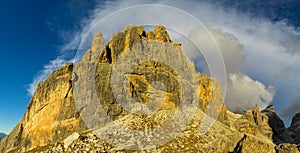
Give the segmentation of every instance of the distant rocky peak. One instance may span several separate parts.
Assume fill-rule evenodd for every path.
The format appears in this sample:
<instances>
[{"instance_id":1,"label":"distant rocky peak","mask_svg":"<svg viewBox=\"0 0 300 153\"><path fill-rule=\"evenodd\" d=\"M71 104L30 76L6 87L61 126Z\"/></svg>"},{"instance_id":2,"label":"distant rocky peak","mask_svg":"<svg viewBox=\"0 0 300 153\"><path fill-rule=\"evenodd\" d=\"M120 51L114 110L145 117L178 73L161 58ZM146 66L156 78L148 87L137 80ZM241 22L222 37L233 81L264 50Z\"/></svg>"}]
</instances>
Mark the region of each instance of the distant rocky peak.
<instances>
[{"instance_id":1,"label":"distant rocky peak","mask_svg":"<svg viewBox=\"0 0 300 153\"><path fill-rule=\"evenodd\" d=\"M293 117L291 125L288 129L288 130L290 133L291 138L294 140L291 142L296 144L300 143L300 113L298 113Z\"/></svg>"},{"instance_id":2,"label":"distant rocky peak","mask_svg":"<svg viewBox=\"0 0 300 153\"><path fill-rule=\"evenodd\" d=\"M268 124L268 118L265 114L261 113L259 108L257 104L253 109L247 111L237 120L235 125L238 130L242 132L248 133L257 136L262 135L269 138L272 138L272 131Z\"/></svg>"},{"instance_id":3,"label":"distant rocky peak","mask_svg":"<svg viewBox=\"0 0 300 153\"><path fill-rule=\"evenodd\" d=\"M296 126L300 127L300 112L298 113L292 118L291 127L295 127Z\"/></svg>"},{"instance_id":4,"label":"distant rocky peak","mask_svg":"<svg viewBox=\"0 0 300 153\"><path fill-rule=\"evenodd\" d=\"M274 105L269 105L271 106L267 106L264 110L260 111L267 116L268 116L268 123L269 125L272 129L273 134L272 138L274 143L277 144L292 142L292 138L291 138L289 133L287 129L285 127L284 123L280 117L278 116L274 110Z\"/></svg>"},{"instance_id":5,"label":"distant rocky peak","mask_svg":"<svg viewBox=\"0 0 300 153\"><path fill-rule=\"evenodd\" d=\"M274 112L274 105L272 104L268 106L264 109L267 110L269 110L273 112Z\"/></svg>"}]
</instances>

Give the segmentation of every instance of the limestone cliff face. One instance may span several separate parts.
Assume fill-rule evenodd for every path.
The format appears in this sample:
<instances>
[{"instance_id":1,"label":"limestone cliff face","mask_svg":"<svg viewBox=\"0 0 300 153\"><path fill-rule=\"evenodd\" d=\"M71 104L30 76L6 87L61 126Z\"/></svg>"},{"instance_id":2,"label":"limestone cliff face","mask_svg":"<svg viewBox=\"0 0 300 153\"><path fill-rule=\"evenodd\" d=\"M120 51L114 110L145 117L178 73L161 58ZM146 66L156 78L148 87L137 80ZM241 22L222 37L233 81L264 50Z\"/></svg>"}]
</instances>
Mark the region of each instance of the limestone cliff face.
<instances>
[{"instance_id":1,"label":"limestone cliff face","mask_svg":"<svg viewBox=\"0 0 300 153\"><path fill-rule=\"evenodd\" d=\"M79 130L83 130L84 127L80 119L80 116L77 112L74 104L72 98L72 77L73 63L67 63L62 67L55 71L44 81L39 84L35 93L32 98L30 102L23 118L14 128L10 134L5 138L1 141L0 148L0 152L11 151L17 151L17 150L22 152L30 149L35 148L57 142L62 140L73 132Z\"/></svg>"},{"instance_id":2,"label":"limestone cliff face","mask_svg":"<svg viewBox=\"0 0 300 153\"><path fill-rule=\"evenodd\" d=\"M219 83L214 79L196 72L192 62L187 62L186 57L181 51L180 44L172 41L164 26L156 26L154 30L146 32L142 26L127 26L120 32L114 34L106 46L102 33L96 33L90 49L88 49L80 62L75 64L68 63L54 72L44 81L40 83L28 106L23 118L15 127L10 134L0 142L0 152L36 152L62 152L85 151L118 152L117 151L129 152L131 151L111 145L117 142L125 145L130 148L138 147L144 149L153 144L161 144L146 151L154 152L273 152L290 148L290 146L277 146L272 142L273 132L277 138L276 130L272 129L274 120L271 116L269 111L260 112L258 106L242 114L235 114L227 110L223 100L222 93ZM136 133L131 131L119 131L119 124L134 131L148 131L162 126L168 122L176 122L160 132L144 137L138 137L143 143L135 144L133 139L137 138ZM209 114L218 114L216 122L203 134L199 134L199 129L208 126L202 124ZM289 131L293 131L293 137L296 141L299 118L297 115ZM188 108L185 113L174 121L172 118L178 110L184 112L182 108ZM173 137L165 143L152 141L152 139L165 137ZM180 122L184 127L176 136L173 132L180 126ZM104 140L106 136L115 138L111 144ZM96 138L95 133L101 134L104 132L111 134ZM188 113L195 103L196 108L194 114ZM192 118L188 125L183 125L188 118ZM157 62L155 58L161 58L165 62ZM117 81L125 81L125 77L129 81L123 84ZM66 137L69 143L63 144ZM129 96L122 97L123 92ZM121 75L124 79L118 79ZM211 116L207 119L213 120Z\"/></svg>"},{"instance_id":3,"label":"limestone cliff face","mask_svg":"<svg viewBox=\"0 0 300 153\"><path fill-rule=\"evenodd\" d=\"M110 85L113 65L116 65L116 60L122 52L129 52L139 46L143 47L143 50L151 50L151 52L147 52L147 54L152 54L153 58L157 54L161 54L161 58L166 59L170 56L172 56L172 62L170 62L173 67L180 67L180 64L185 63L186 58L180 49L180 44L172 41L167 32L165 27L161 26L156 26L154 30L146 32L142 26L127 26L122 31L115 34L111 37L110 41L101 54L97 65L96 80L97 96L101 98L100 102L109 116L113 119L115 119L123 115L128 113L119 105L112 92ZM194 71L194 66L191 61L186 67L182 68L184 73L175 71L166 64L152 61L148 61L145 63L135 63L134 57L129 56L122 60L124 60L139 65L138 67L134 67L130 75L131 75L129 80L131 85L130 91L135 99L140 102L145 103L152 97L147 93L150 93L151 83L156 81L160 81L165 85L166 85L167 99L165 103L159 104L160 109L170 109L178 107L180 99L179 98L180 90L178 87L180 85L177 79L177 73L181 73L184 77L193 79L188 74L195 73L194 80L184 80L187 81L193 81L198 83L197 87L199 89L198 97L200 100L199 106L205 113L210 102L215 102L222 103L222 107L218 107L221 105L211 105L219 108L209 108L213 110L217 110L221 114L219 119L226 122L227 118L226 114L227 110L223 100L222 93L219 83L215 80L205 75L196 74ZM163 48L160 47L166 44L170 44L168 47L174 47L178 50L179 54L169 55L167 47ZM123 63L120 68L125 69L128 63ZM164 51L166 52L164 54L158 53ZM123 88L119 86L115 88Z\"/></svg>"},{"instance_id":4,"label":"limestone cliff face","mask_svg":"<svg viewBox=\"0 0 300 153\"><path fill-rule=\"evenodd\" d=\"M266 137L270 139L272 138L272 130L268 124L268 117L262 113L260 111L257 105L251 110L249 110L244 113L242 117L237 120L235 124L236 127L240 132L245 133L251 134L255 136L262 137Z\"/></svg>"}]
</instances>

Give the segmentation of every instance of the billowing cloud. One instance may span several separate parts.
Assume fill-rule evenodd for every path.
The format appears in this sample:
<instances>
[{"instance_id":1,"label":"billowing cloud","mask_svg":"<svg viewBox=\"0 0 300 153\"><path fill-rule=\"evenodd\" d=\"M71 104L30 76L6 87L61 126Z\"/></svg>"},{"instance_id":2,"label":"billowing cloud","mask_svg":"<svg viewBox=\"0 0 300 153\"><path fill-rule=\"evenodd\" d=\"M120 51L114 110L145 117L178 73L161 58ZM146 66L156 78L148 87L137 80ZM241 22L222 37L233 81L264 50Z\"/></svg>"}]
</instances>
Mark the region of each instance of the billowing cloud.
<instances>
[{"instance_id":1,"label":"billowing cloud","mask_svg":"<svg viewBox=\"0 0 300 153\"><path fill-rule=\"evenodd\" d=\"M245 56L244 45L240 44L237 38L231 34L217 30L209 29L211 33L215 39L222 53L224 60L228 77L226 94L225 101L228 108L232 111L240 113L246 110L253 108L257 104L261 108L265 108L273 99L275 92L274 87L270 86L266 87L263 83L257 80L254 80L244 73L245 69Z\"/></svg>"},{"instance_id":2,"label":"billowing cloud","mask_svg":"<svg viewBox=\"0 0 300 153\"><path fill-rule=\"evenodd\" d=\"M227 94L226 101L227 106L229 109L240 113L244 111L252 108L257 104L260 108L264 108L273 100L273 96L275 92L273 87L271 86L266 87L265 85L258 81L252 80L249 76L240 74L230 74L229 77L229 82L227 87L229 94Z\"/></svg>"},{"instance_id":3,"label":"billowing cloud","mask_svg":"<svg viewBox=\"0 0 300 153\"><path fill-rule=\"evenodd\" d=\"M226 104L231 111L242 113L245 109L246 110L253 108L257 104L261 108L266 107L272 100L275 93L274 87L270 86L267 87L262 83L257 80L254 80L244 73L245 69L245 57L246 57L243 45L239 43L238 39L231 34L217 30L209 28L209 30L216 41L222 53L228 76L227 85L226 96L225 100ZM202 40L206 45L205 39L201 35L197 37ZM201 61L197 64L204 65Z\"/></svg>"},{"instance_id":4,"label":"billowing cloud","mask_svg":"<svg viewBox=\"0 0 300 153\"><path fill-rule=\"evenodd\" d=\"M229 33L223 32L219 31L221 30L216 30L210 29L210 31L212 35L216 41L222 53L224 60L226 68L226 70L228 74L235 73L240 73L244 71L245 67L245 54L244 47L238 40L235 36Z\"/></svg>"},{"instance_id":5,"label":"billowing cloud","mask_svg":"<svg viewBox=\"0 0 300 153\"><path fill-rule=\"evenodd\" d=\"M86 25L81 31L75 31L73 40L66 44L64 50L73 49L78 47L78 41L87 38L92 38L92 35L87 35L90 29L106 16L122 8L140 4L153 3L164 4L176 7L185 11L191 14L208 27L215 38L222 52L229 77L228 78L228 94L226 100L231 105L237 103L237 106L231 106L228 108L237 109L244 109L252 106L247 105L257 103L262 107L267 104L272 100L274 93L274 88L276 88L276 94L286 97L286 102L281 102L274 98L274 103L277 108L284 108L300 93L294 92L300 89L300 42L300 32L293 27L287 25L284 21L280 22L273 22L267 19L257 18L238 12L234 10L213 5L209 2L170 0L151 0L153 1L145 0L131 0L127 1L107 1L102 3L94 12L91 18L84 20ZM139 14L135 14L132 18L139 19ZM88 42L83 48L87 49L90 45ZM111 29L108 33L112 33L118 29ZM162 15L167 15L169 12L161 12ZM114 24L122 25L126 23L115 23ZM107 40L109 35L105 35ZM44 78L38 76L35 78ZM113 26L111 23L106 24ZM249 90L247 93L245 89Z\"/></svg>"}]
</instances>

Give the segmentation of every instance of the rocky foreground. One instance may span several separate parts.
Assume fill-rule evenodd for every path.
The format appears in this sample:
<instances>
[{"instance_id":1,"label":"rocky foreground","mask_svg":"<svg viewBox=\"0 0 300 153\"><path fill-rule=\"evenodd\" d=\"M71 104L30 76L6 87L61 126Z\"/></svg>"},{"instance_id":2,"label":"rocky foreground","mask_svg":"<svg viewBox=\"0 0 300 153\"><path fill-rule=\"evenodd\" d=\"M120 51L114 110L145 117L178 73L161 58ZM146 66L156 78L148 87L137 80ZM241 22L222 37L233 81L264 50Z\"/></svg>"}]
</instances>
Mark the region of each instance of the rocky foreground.
<instances>
[{"instance_id":1,"label":"rocky foreground","mask_svg":"<svg viewBox=\"0 0 300 153\"><path fill-rule=\"evenodd\" d=\"M29 104L23 119L17 124L10 134L0 142L0 152L246 152L266 153L270 152L287 153L300 152L300 113L294 116L290 128L285 128L283 122L275 113L272 105L261 111L257 106L243 114L235 114L226 109L220 87L217 81L205 75L195 72L193 62L187 62L185 55L181 51L180 44L172 41L169 36L164 26L156 26L154 30L146 32L142 26L128 26L111 37L110 42L106 45L101 33L95 34L92 46L85 54L80 63L68 63L52 73L48 78L39 84L37 89ZM133 70L129 73L128 84L119 84L114 82L123 81L113 77L129 68ZM158 55L166 59L165 63L152 60L141 61L146 55L138 54L137 50L142 50L153 58ZM129 97L118 97L119 91L131 93ZM134 99L140 104L130 103L122 103L123 98L127 100ZM168 127L155 133L154 129L163 127L168 124ZM213 121L211 125L203 125L207 119ZM211 112L218 114L216 118L212 116L208 117ZM178 112L182 113L179 117L172 118ZM185 100L183 103L180 95L184 95ZM164 84L163 88L156 82L160 82ZM132 68L127 63L134 63ZM132 52L134 56L125 55ZM174 132L181 126L181 130ZM199 129L205 131L199 133ZM119 129L125 127L123 131ZM148 99L154 99L152 102Z\"/></svg>"}]
</instances>

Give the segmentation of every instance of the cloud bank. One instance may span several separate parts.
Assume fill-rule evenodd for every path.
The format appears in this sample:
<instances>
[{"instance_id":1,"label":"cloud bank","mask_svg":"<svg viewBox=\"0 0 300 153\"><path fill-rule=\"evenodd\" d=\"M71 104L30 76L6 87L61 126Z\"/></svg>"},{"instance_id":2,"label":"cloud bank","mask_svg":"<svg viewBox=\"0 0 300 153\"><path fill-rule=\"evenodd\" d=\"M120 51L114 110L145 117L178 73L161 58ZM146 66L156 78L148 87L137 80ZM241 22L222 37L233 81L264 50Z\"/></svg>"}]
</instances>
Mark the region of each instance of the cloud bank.
<instances>
[{"instance_id":1,"label":"cloud bank","mask_svg":"<svg viewBox=\"0 0 300 153\"><path fill-rule=\"evenodd\" d=\"M269 104L272 100L276 89L276 94L287 97L284 102L274 99L274 103L277 109L282 109L290 104L292 105L295 98L299 95L300 83L300 42L300 33L293 27L287 25L284 21L276 22L275 23L267 19L255 18L232 9L216 6L208 2L171 0L149 1L143 0L141 1L133 0L131 1L105 1L97 8L89 19L84 20L86 24L82 30L74 32L74 39L66 44L63 50L69 50L78 47L78 40L85 38L92 38L92 35L87 35L89 29L106 16L122 8L134 5L154 3L173 6L183 10L191 14L208 27L215 38L222 52L227 70L228 76L228 88L226 102L230 109L234 111L241 111L257 104L262 107ZM37 82L46 76L42 73L35 78L33 82ZM86 50L90 44L88 43L81 48ZM140 14L134 14L132 18L138 18ZM40 72L48 72L49 69L45 66L45 69ZM32 84L29 91L34 90L34 83ZM50 62L48 67L56 64ZM168 11L163 13L167 15ZM124 24L122 23L114 23L117 24ZM289 95L284 94L289 93Z\"/></svg>"},{"instance_id":2,"label":"cloud bank","mask_svg":"<svg viewBox=\"0 0 300 153\"><path fill-rule=\"evenodd\" d=\"M257 104L260 108L265 108L273 99L274 92L274 88L271 86L266 87L265 85L258 81L255 81L248 76L247 75L237 74L230 74L229 77L229 82L227 87L229 92L231 93L227 94L226 100L229 101L226 103L228 108L235 111L235 112L242 113L243 111L251 109L253 106L253 104Z\"/></svg>"},{"instance_id":3,"label":"cloud bank","mask_svg":"<svg viewBox=\"0 0 300 153\"><path fill-rule=\"evenodd\" d=\"M229 33L223 33L219 30L209 29L215 39L220 48L221 49L225 64L227 73L228 74L227 81L227 90L225 100L227 107L231 110L237 113L241 113L246 110L253 108L257 104L260 108L264 108L269 105L273 98L275 91L274 87L270 85L267 87L261 82L257 80L254 80L246 74L245 69L245 63L246 57L244 47L243 45L239 43L237 38L233 35Z\"/></svg>"},{"instance_id":4,"label":"cloud bank","mask_svg":"<svg viewBox=\"0 0 300 153\"><path fill-rule=\"evenodd\" d=\"M226 71L228 75L227 80L227 84L225 101L229 109L237 113L241 113L246 110L253 108L257 104L260 108L264 108L269 105L273 98L275 91L274 87L270 85L267 87L262 83L257 80L254 80L247 75L245 71L245 66L246 54L243 45L239 43L238 39L233 35L229 33L214 29L210 28L208 29L216 41L220 49L223 56L224 62L226 67ZM209 70L205 70L207 69L203 60L197 60L197 58L192 59L196 62L196 66L200 67L206 71L203 72L209 73ZM193 57L199 56L191 46L190 48L186 48L188 56ZM201 44L209 44L205 36L198 34L200 35L196 35L197 39L203 43ZM212 52L212 50L205 50L208 52Z\"/></svg>"}]
</instances>

